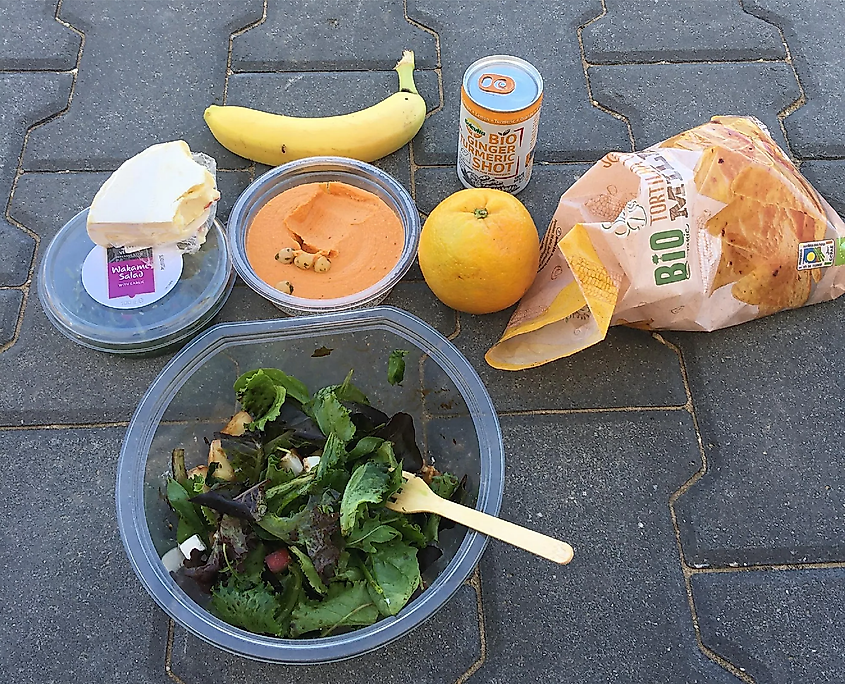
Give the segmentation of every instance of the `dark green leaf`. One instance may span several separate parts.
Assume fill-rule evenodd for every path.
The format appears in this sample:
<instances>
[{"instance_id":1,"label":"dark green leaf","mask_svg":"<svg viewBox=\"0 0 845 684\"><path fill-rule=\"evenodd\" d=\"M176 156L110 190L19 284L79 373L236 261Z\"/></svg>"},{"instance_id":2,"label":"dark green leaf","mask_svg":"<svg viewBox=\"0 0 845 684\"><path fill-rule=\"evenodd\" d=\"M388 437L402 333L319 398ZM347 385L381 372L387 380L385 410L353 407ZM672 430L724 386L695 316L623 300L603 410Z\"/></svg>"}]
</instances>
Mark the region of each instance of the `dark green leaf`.
<instances>
[{"instance_id":1,"label":"dark green leaf","mask_svg":"<svg viewBox=\"0 0 845 684\"><path fill-rule=\"evenodd\" d=\"M296 490L302 485L310 486L314 478L314 471L309 471L308 473L304 473L289 480L266 490L266 498L271 505L271 509L277 509L276 504L277 497L281 497L292 491Z\"/></svg>"},{"instance_id":2,"label":"dark green leaf","mask_svg":"<svg viewBox=\"0 0 845 684\"><path fill-rule=\"evenodd\" d=\"M324 481L328 473L342 464L346 456L346 453L342 442L335 433L331 432L328 436L327 440L324 446L322 455L319 462L315 478L315 483L320 483Z\"/></svg>"},{"instance_id":3,"label":"dark green leaf","mask_svg":"<svg viewBox=\"0 0 845 684\"><path fill-rule=\"evenodd\" d=\"M388 487L384 495L384 499L396 492L402 487L404 480L401 467L398 463L393 451L393 447L392 443L388 441L384 441L376 451L372 461L383 464L386 468L388 473Z\"/></svg>"},{"instance_id":4,"label":"dark green leaf","mask_svg":"<svg viewBox=\"0 0 845 684\"><path fill-rule=\"evenodd\" d=\"M289 546L290 549L296 557L299 562L302 571L309 583L316 592L323 595L327 594L327 588L318 574L310 557L304 552L295 546Z\"/></svg>"},{"instance_id":5,"label":"dark green leaf","mask_svg":"<svg viewBox=\"0 0 845 684\"><path fill-rule=\"evenodd\" d=\"M388 360L388 372L387 376L389 384L394 385L401 383L404 379L405 367L405 362L404 358L409 352L405 350L396 349L390 352Z\"/></svg>"},{"instance_id":6,"label":"dark green leaf","mask_svg":"<svg viewBox=\"0 0 845 684\"><path fill-rule=\"evenodd\" d=\"M355 431L355 427L350 417L349 412L340 402L330 388L323 388L317 392L310 406L314 418L323 434L327 436L333 432L337 435L344 444L353 438Z\"/></svg>"},{"instance_id":7,"label":"dark green leaf","mask_svg":"<svg viewBox=\"0 0 845 684\"><path fill-rule=\"evenodd\" d=\"M287 543L291 543L297 539L299 527L304 516L300 513L286 517L281 517L271 513L267 513L258 523L261 528L275 537Z\"/></svg>"},{"instance_id":8,"label":"dark green leaf","mask_svg":"<svg viewBox=\"0 0 845 684\"><path fill-rule=\"evenodd\" d=\"M275 383L264 371L260 369L249 375L238 393L238 397L244 410L251 415L254 421L247 426L250 431L263 430L265 423L278 417L286 395L286 389L282 386Z\"/></svg>"},{"instance_id":9,"label":"dark green leaf","mask_svg":"<svg viewBox=\"0 0 845 684\"><path fill-rule=\"evenodd\" d=\"M365 405L370 405L369 398L358 388L351 383L353 372L351 369L342 384L334 388L335 396L341 401L355 402Z\"/></svg>"},{"instance_id":10,"label":"dark green leaf","mask_svg":"<svg viewBox=\"0 0 845 684\"><path fill-rule=\"evenodd\" d=\"M376 544L384 544L402 536L400 532L395 528L385 523L378 517L367 517L360 521L352 530L347 539L347 546L357 548L369 553L377 552Z\"/></svg>"},{"instance_id":11,"label":"dark green leaf","mask_svg":"<svg viewBox=\"0 0 845 684\"><path fill-rule=\"evenodd\" d=\"M369 595L366 582L355 582L350 585L335 584L340 588L328 598L321 601L306 601L301 603L294 609L290 625L290 634L295 637L314 631L321 630L321 636L326 636L339 627L367 626L374 623L379 618L379 612Z\"/></svg>"},{"instance_id":12,"label":"dark green leaf","mask_svg":"<svg viewBox=\"0 0 845 684\"><path fill-rule=\"evenodd\" d=\"M380 447L384 440L377 437L364 437L358 441L348 455L348 459L352 461L356 460L375 451Z\"/></svg>"},{"instance_id":13,"label":"dark green leaf","mask_svg":"<svg viewBox=\"0 0 845 684\"><path fill-rule=\"evenodd\" d=\"M367 503L379 503L383 502L391 485L391 477L387 465L370 461L357 467L353 473L343 495L340 512L341 533L347 537L360 517L365 514Z\"/></svg>"},{"instance_id":14,"label":"dark green leaf","mask_svg":"<svg viewBox=\"0 0 845 684\"><path fill-rule=\"evenodd\" d=\"M318 358L330 355L333 350L332 348L328 348L324 346L322 346L314 350L311 356L314 358Z\"/></svg>"},{"instance_id":15,"label":"dark green leaf","mask_svg":"<svg viewBox=\"0 0 845 684\"><path fill-rule=\"evenodd\" d=\"M421 548L426 546L428 540L421 530L419 526L414 523L408 515L393 511L384 510L380 512L380 517L382 521L400 532L404 541L414 546Z\"/></svg>"},{"instance_id":16,"label":"dark green leaf","mask_svg":"<svg viewBox=\"0 0 845 684\"><path fill-rule=\"evenodd\" d=\"M345 581L349 582L358 581L364 579L364 575L361 569L362 564L357 557L357 552L354 558L348 550L341 553L337 566L334 579L337 581Z\"/></svg>"},{"instance_id":17,"label":"dark green leaf","mask_svg":"<svg viewBox=\"0 0 845 684\"><path fill-rule=\"evenodd\" d=\"M239 588L237 579L230 579L226 584L216 587L213 591L209 607L212 613L230 624L255 633L282 637L288 630L283 607L274 591L265 583L246 590Z\"/></svg>"},{"instance_id":18,"label":"dark green leaf","mask_svg":"<svg viewBox=\"0 0 845 684\"><path fill-rule=\"evenodd\" d=\"M272 368L263 368L249 371L240 376L236 381L234 387L236 394L239 399L244 392L251 378L255 375L260 372L269 378L276 385L284 388L289 396L295 399L302 404L307 403L310 399L310 394L307 388L302 382L278 369Z\"/></svg>"},{"instance_id":19,"label":"dark green leaf","mask_svg":"<svg viewBox=\"0 0 845 684\"><path fill-rule=\"evenodd\" d=\"M189 501L189 492L173 478L167 478L167 497L170 504L179 516L181 522L177 528L177 542L180 543L197 533L208 545L208 533L197 506Z\"/></svg>"},{"instance_id":20,"label":"dark green leaf","mask_svg":"<svg viewBox=\"0 0 845 684\"><path fill-rule=\"evenodd\" d=\"M400 541L394 541L378 547L377 553L369 555L367 565L373 581L369 583L370 596L385 615L395 615L402 609L421 582L416 549Z\"/></svg>"}]
</instances>

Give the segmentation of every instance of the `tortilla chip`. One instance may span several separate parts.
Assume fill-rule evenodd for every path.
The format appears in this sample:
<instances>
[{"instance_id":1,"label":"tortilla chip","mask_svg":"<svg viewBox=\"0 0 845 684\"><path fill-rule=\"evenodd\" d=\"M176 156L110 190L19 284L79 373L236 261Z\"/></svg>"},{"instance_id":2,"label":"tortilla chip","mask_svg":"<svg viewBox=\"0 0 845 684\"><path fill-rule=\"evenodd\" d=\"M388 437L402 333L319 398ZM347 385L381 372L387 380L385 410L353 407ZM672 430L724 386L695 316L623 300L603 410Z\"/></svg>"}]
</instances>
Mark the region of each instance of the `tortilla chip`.
<instances>
[{"instance_id":1,"label":"tortilla chip","mask_svg":"<svg viewBox=\"0 0 845 684\"><path fill-rule=\"evenodd\" d=\"M728 242L723 242L720 260L711 288L711 293L723 286L735 282L752 271L754 267L752 257L747 251Z\"/></svg>"},{"instance_id":2,"label":"tortilla chip","mask_svg":"<svg viewBox=\"0 0 845 684\"><path fill-rule=\"evenodd\" d=\"M751 272L735 283L731 291L733 296L739 301L758 306L759 318L782 310L800 307L806 302L810 295L812 276L806 271L798 271L795 266L780 266L762 263Z\"/></svg>"},{"instance_id":3,"label":"tortilla chip","mask_svg":"<svg viewBox=\"0 0 845 684\"><path fill-rule=\"evenodd\" d=\"M728 204L733 197L732 185L736 178L748 165L747 158L735 151L719 146L712 146L704 150L694 171L694 181L699 193L716 200Z\"/></svg>"}]
</instances>

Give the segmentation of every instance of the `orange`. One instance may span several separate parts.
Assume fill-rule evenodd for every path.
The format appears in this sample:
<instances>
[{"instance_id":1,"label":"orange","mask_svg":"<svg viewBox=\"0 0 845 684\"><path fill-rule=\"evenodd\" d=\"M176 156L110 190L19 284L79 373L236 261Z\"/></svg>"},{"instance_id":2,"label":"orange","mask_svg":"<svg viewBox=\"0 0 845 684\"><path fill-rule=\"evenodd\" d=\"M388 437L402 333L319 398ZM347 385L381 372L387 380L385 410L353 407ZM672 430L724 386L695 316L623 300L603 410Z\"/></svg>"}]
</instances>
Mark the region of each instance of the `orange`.
<instances>
[{"instance_id":1,"label":"orange","mask_svg":"<svg viewBox=\"0 0 845 684\"><path fill-rule=\"evenodd\" d=\"M431 212L422 229L419 247L419 262L426 282L436 296L446 305L460 311L476 314L496 312L515 304L526 292L534 280L539 265L539 237L531 215L520 201L511 194L496 189L474 188L457 192L446 198Z\"/></svg>"}]
</instances>

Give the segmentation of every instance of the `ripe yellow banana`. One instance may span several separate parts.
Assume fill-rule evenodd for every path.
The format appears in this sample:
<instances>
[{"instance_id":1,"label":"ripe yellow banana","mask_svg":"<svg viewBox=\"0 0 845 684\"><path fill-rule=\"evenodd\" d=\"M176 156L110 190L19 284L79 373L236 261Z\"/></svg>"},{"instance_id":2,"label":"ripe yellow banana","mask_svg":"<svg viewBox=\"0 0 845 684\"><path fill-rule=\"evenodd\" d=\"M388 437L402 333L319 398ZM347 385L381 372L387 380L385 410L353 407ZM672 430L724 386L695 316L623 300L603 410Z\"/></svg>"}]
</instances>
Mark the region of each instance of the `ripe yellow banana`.
<instances>
[{"instance_id":1,"label":"ripe yellow banana","mask_svg":"<svg viewBox=\"0 0 845 684\"><path fill-rule=\"evenodd\" d=\"M231 152L251 160L274 166L306 157L327 155L342 156L370 162L394 152L409 142L421 128L426 112L425 102L418 93L413 80L414 53L406 50L395 68L399 75L399 91L371 107L345 115L318 118L294 117L273 114L244 107L212 105L205 110L204 119L216 139Z\"/></svg>"}]
</instances>

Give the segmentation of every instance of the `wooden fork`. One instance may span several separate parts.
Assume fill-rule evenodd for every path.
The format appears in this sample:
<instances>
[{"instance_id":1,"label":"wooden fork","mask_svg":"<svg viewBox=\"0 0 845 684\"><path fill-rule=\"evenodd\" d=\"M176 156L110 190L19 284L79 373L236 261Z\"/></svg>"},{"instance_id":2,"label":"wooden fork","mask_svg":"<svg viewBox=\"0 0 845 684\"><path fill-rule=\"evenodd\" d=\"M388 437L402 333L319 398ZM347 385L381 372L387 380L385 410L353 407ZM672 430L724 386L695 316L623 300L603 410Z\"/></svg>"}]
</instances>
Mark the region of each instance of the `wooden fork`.
<instances>
[{"instance_id":1,"label":"wooden fork","mask_svg":"<svg viewBox=\"0 0 845 684\"><path fill-rule=\"evenodd\" d=\"M440 497L431 490L424 480L409 472L402 472L406 481L402 489L395 495L393 500L385 503L386 508L403 513L429 512L434 513L560 564L568 564L573 556L573 549L569 544L471 508L456 503Z\"/></svg>"}]
</instances>

